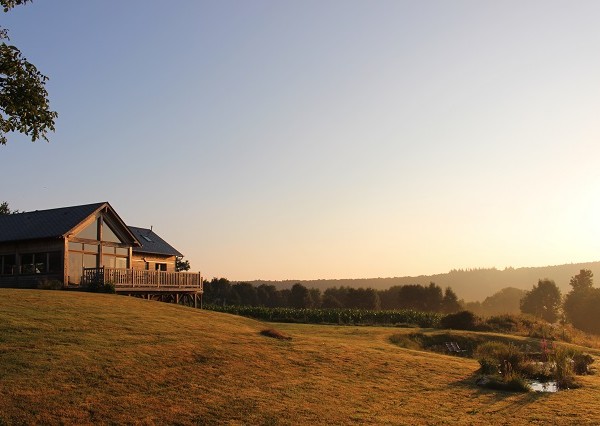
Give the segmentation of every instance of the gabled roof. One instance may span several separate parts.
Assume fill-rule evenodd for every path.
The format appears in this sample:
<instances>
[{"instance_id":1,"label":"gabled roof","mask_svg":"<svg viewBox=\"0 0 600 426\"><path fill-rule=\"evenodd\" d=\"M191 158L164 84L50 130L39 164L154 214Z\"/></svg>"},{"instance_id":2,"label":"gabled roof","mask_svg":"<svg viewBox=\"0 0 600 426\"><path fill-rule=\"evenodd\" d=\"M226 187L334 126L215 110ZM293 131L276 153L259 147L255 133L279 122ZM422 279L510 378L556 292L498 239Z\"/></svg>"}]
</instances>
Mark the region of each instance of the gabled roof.
<instances>
[{"instance_id":1,"label":"gabled roof","mask_svg":"<svg viewBox=\"0 0 600 426\"><path fill-rule=\"evenodd\" d=\"M178 251L166 242L150 229L128 226L129 229L140 243L142 247L134 247L132 251L138 253L158 254L183 257L183 255Z\"/></svg>"},{"instance_id":2,"label":"gabled roof","mask_svg":"<svg viewBox=\"0 0 600 426\"><path fill-rule=\"evenodd\" d=\"M109 204L105 202L92 204L36 211L5 215L0 215L0 242L6 242L37 239L52 238L60 238L96 211Z\"/></svg>"}]
</instances>

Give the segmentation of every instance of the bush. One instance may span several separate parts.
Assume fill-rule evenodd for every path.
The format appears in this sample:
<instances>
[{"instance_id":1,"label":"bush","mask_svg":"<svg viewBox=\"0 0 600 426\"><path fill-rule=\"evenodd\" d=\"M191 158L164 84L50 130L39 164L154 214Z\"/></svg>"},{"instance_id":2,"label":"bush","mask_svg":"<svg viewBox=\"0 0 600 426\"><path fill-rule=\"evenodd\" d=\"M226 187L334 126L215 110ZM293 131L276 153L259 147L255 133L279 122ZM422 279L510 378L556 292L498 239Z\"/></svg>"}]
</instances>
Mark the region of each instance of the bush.
<instances>
[{"instance_id":1,"label":"bush","mask_svg":"<svg viewBox=\"0 0 600 426\"><path fill-rule=\"evenodd\" d=\"M593 363L594 359L591 355L582 353L575 353L573 356L573 367L575 374L580 375L590 374L589 365Z\"/></svg>"},{"instance_id":2,"label":"bush","mask_svg":"<svg viewBox=\"0 0 600 426\"><path fill-rule=\"evenodd\" d=\"M37 287L38 289L49 290L59 290L63 288L64 287L62 282L58 280L49 280L43 279L45 280L40 280Z\"/></svg>"},{"instance_id":3,"label":"bush","mask_svg":"<svg viewBox=\"0 0 600 426\"><path fill-rule=\"evenodd\" d=\"M484 323L489 326L493 331L512 332L519 330L519 320L511 315L506 314L489 317Z\"/></svg>"},{"instance_id":4,"label":"bush","mask_svg":"<svg viewBox=\"0 0 600 426\"><path fill-rule=\"evenodd\" d=\"M498 374L499 372L499 366L498 362L494 359L483 357L478 360L478 361L480 365L480 372L483 374Z\"/></svg>"},{"instance_id":5,"label":"bush","mask_svg":"<svg viewBox=\"0 0 600 426\"><path fill-rule=\"evenodd\" d=\"M112 283L108 282L104 283L98 281L94 281L88 286L87 290L91 292L98 293L104 293L115 294L116 292L115 285Z\"/></svg>"},{"instance_id":6,"label":"bush","mask_svg":"<svg viewBox=\"0 0 600 426\"><path fill-rule=\"evenodd\" d=\"M519 371L524 360L524 356L516 346L511 343L507 344L499 342L489 341L478 346L475 353L482 367L488 368L488 365L493 365L493 369L497 372L499 368L502 375L506 376Z\"/></svg>"},{"instance_id":7,"label":"bush","mask_svg":"<svg viewBox=\"0 0 600 426\"><path fill-rule=\"evenodd\" d=\"M476 315L469 311L461 311L456 313L447 315L442 318L439 325L443 328L461 330L476 330L478 326L479 319Z\"/></svg>"},{"instance_id":8,"label":"bush","mask_svg":"<svg viewBox=\"0 0 600 426\"><path fill-rule=\"evenodd\" d=\"M559 389L565 389L577 387L575 383L575 376L573 366L573 358L574 354L572 350L562 347L557 347L552 355L551 360L554 365L554 375Z\"/></svg>"}]
</instances>

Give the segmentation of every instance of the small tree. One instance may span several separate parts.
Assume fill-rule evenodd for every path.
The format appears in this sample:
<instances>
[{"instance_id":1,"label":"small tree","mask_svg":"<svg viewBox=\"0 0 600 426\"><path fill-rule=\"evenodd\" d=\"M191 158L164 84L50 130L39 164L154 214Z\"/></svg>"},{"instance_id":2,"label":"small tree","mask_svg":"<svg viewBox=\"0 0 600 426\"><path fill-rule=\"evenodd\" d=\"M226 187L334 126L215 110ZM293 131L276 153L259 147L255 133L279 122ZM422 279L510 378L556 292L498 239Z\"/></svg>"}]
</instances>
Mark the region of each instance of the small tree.
<instances>
[{"instance_id":1,"label":"small tree","mask_svg":"<svg viewBox=\"0 0 600 426\"><path fill-rule=\"evenodd\" d=\"M442 302L442 312L447 314L457 312L461 310L461 306L459 302L456 294L450 286L445 289L444 296Z\"/></svg>"},{"instance_id":2,"label":"small tree","mask_svg":"<svg viewBox=\"0 0 600 426\"><path fill-rule=\"evenodd\" d=\"M0 215L6 215L10 214L21 213L17 210L11 210L9 206L8 202L4 201L5 202L0 203Z\"/></svg>"},{"instance_id":3,"label":"small tree","mask_svg":"<svg viewBox=\"0 0 600 426\"><path fill-rule=\"evenodd\" d=\"M190 264L188 260L183 260L183 258L181 257L176 257L176 259L175 268L176 272L189 271L190 269Z\"/></svg>"},{"instance_id":4,"label":"small tree","mask_svg":"<svg viewBox=\"0 0 600 426\"><path fill-rule=\"evenodd\" d=\"M549 322L555 322L559 316L559 311L561 304L561 293L554 281L547 279L540 279L537 285L522 298L520 306L523 313L531 314L535 316L543 319Z\"/></svg>"}]
</instances>

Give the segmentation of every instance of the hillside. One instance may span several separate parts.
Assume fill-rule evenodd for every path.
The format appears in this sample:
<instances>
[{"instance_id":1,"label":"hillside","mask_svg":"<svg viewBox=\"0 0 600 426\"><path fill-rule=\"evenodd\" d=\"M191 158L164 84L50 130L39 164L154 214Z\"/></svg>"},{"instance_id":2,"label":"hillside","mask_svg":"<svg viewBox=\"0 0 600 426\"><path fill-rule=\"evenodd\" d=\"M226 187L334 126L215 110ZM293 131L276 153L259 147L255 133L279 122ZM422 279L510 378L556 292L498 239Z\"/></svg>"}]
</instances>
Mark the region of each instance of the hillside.
<instances>
[{"instance_id":1,"label":"hillside","mask_svg":"<svg viewBox=\"0 0 600 426\"><path fill-rule=\"evenodd\" d=\"M318 288L322 290L331 287L347 286L356 288L361 287L365 288L369 287L380 290L395 286L413 284L428 285L431 281L443 288L448 286L452 287L459 297L467 301L480 301L506 287L530 290L539 279L548 278L554 280L562 292L570 291L569 282L570 278L578 273L582 269L590 269L596 277L600 277L600 262L581 263L539 267L507 268L501 270L493 268L489 269L456 270L443 274L387 278L342 279L267 281L261 280L251 281L254 285L267 284L274 284L279 288L290 288L294 284L298 282L309 288Z\"/></svg>"},{"instance_id":2,"label":"hillside","mask_svg":"<svg viewBox=\"0 0 600 426\"><path fill-rule=\"evenodd\" d=\"M316 326L288 324L270 325L234 316L120 296L51 291L0 290L0 424L132 424L242 424L337 424L360 423L383 424L512 424L542 423L565 424L599 423L600 419L600 376L582 377L584 388L552 394L511 394L479 389L473 385L473 375L479 364L473 360L399 348L389 342L390 335L415 330L393 328ZM259 331L274 326L293 338L290 342L260 336Z\"/></svg>"}]
</instances>

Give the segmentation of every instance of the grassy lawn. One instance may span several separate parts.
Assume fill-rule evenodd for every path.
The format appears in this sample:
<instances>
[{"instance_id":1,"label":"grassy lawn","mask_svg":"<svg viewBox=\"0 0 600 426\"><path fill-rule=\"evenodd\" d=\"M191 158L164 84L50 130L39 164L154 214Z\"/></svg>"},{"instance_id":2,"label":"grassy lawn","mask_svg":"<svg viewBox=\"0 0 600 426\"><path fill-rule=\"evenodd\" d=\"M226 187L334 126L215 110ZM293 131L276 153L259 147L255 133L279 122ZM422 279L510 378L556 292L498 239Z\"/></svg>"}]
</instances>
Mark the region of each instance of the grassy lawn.
<instances>
[{"instance_id":1,"label":"grassy lawn","mask_svg":"<svg viewBox=\"0 0 600 426\"><path fill-rule=\"evenodd\" d=\"M88 424L92 423L183 424L225 423L230 424L341 424L356 423L379 424L598 424L600 420L600 376L581 377L582 388L551 394L514 394L480 389L472 383L478 364L475 360L401 348L390 343L390 335L424 330L374 327L350 327L286 324L267 324L245 318L120 296L52 291L0 290L0 424ZM293 339L279 340L259 334L265 328L275 328Z\"/></svg>"}]
</instances>

